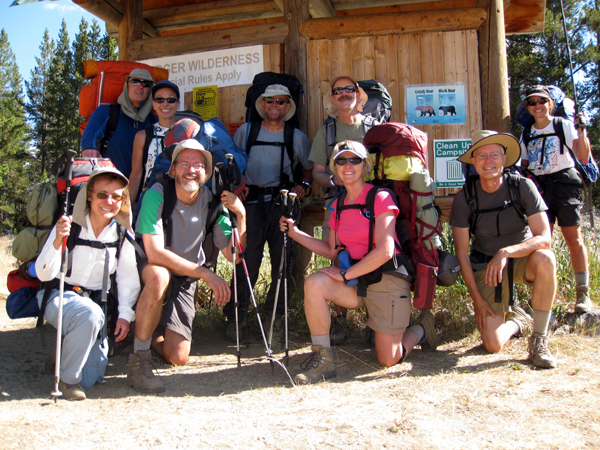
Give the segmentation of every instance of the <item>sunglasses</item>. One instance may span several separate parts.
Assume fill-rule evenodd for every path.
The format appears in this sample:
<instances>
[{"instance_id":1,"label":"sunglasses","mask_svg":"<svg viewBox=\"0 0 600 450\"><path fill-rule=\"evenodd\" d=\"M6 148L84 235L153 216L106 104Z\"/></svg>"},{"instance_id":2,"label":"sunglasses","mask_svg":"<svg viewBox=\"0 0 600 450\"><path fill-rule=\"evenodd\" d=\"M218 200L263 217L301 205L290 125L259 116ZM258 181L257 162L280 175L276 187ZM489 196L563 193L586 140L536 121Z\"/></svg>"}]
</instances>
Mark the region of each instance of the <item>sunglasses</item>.
<instances>
[{"instance_id":1,"label":"sunglasses","mask_svg":"<svg viewBox=\"0 0 600 450\"><path fill-rule=\"evenodd\" d=\"M344 166L349 162L353 165L355 166L360 164L363 162L363 158L358 157L346 158L341 157L336 159L335 158L335 163L340 166Z\"/></svg>"},{"instance_id":2,"label":"sunglasses","mask_svg":"<svg viewBox=\"0 0 600 450\"><path fill-rule=\"evenodd\" d=\"M167 98L157 97L158 98L154 98L153 101L160 104L164 103L165 101L170 104L176 103L179 100L175 97L171 97Z\"/></svg>"},{"instance_id":3,"label":"sunglasses","mask_svg":"<svg viewBox=\"0 0 600 450\"><path fill-rule=\"evenodd\" d=\"M335 95L339 95L343 93L343 92L350 93L354 93L356 92L358 88L357 87L353 85L348 85L350 86L341 87L337 87L332 89L332 94Z\"/></svg>"},{"instance_id":4,"label":"sunglasses","mask_svg":"<svg viewBox=\"0 0 600 450\"><path fill-rule=\"evenodd\" d=\"M534 106L538 104L543 105L549 102L549 99L545 98L541 98L541 99L534 100L536 99L527 100L527 102L526 102L528 106Z\"/></svg>"},{"instance_id":5,"label":"sunglasses","mask_svg":"<svg viewBox=\"0 0 600 450\"><path fill-rule=\"evenodd\" d=\"M144 80L132 78L133 79L129 79L129 83L133 85L141 85L145 88L148 88L152 86L153 82L148 80Z\"/></svg>"},{"instance_id":6,"label":"sunglasses","mask_svg":"<svg viewBox=\"0 0 600 450\"><path fill-rule=\"evenodd\" d=\"M98 192L94 191L94 193L98 199L103 200L107 200L110 196L114 201L119 202L123 199L123 196L115 194L108 194L104 192Z\"/></svg>"},{"instance_id":7,"label":"sunglasses","mask_svg":"<svg viewBox=\"0 0 600 450\"><path fill-rule=\"evenodd\" d=\"M281 98L265 97L264 100L267 104L271 104L274 102L278 105L283 105L289 103L287 99Z\"/></svg>"}]
</instances>

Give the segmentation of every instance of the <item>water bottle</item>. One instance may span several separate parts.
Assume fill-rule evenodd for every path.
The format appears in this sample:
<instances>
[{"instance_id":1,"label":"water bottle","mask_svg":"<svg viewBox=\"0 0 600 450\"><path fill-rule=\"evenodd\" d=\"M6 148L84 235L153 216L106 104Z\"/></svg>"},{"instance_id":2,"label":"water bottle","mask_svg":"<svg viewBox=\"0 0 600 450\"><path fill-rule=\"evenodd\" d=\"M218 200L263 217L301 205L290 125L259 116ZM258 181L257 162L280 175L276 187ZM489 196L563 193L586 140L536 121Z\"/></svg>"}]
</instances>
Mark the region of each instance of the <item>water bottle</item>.
<instances>
[{"instance_id":1,"label":"water bottle","mask_svg":"<svg viewBox=\"0 0 600 450\"><path fill-rule=\"evenodd\" d=\"M32 278L37 279L37 275L35 269L35 262L31 262L27 267L27 272Z\"/></svg>"},{"instance_id":2,"label":"water bottle","mask_svg":"<svg viewBox=\"0 0 600 450\"><path fill-rule=\"evenodd\" d=\"M338 261L342 270L349 269L352 265L351 259L349 254L347 250L344 250L338 253ZM358 283L358 278L354 278L344 282L348 287L355 287Z\"/></svg>"}]
</instances>

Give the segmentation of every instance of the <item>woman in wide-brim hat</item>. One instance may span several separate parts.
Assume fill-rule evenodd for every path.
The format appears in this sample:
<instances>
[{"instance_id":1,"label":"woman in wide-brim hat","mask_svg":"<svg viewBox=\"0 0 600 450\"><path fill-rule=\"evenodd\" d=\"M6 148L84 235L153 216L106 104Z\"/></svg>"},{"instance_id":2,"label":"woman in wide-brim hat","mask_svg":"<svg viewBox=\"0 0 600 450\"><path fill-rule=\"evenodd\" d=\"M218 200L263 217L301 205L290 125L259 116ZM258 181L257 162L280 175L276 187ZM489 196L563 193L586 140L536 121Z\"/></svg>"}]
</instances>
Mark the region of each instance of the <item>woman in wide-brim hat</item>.
<instances>
[{"instance_id":1,"label":"woman in wide-brim hat","mask_svg":"<svg viewBox=\"0 0 600 450\"><path fill-rule=\"evenodd\" d=\"M136 317L133 308L139 294L140 286L133 244L127 239L122 239L124 230L131 231L131 218L127 178L115 168L101 167L93 172L78 194L72 216L62 216L52 230L36 262L35 269L40 282L48 282L45 289L52 289L48 296L45 308L45 319L56 327L58 322L59 301L58 278L60 270L63 238L68 238L75 227L79 235L70 237L74 242L69 247L69 266L64 281L62 328L63 341L60 370L60 389L65 399L83 401L86 397L84 390L103 380L108 358L108 340L113 337L117 342L123 340L129 332L129 323ZM111 279L116 282L118 290L117 311L112 311L118 318L111 336L104 332L106 316L104 293L111 288ZM44 289L37 297L41 306L44 295Z\"/></svg>"}]
</instances>

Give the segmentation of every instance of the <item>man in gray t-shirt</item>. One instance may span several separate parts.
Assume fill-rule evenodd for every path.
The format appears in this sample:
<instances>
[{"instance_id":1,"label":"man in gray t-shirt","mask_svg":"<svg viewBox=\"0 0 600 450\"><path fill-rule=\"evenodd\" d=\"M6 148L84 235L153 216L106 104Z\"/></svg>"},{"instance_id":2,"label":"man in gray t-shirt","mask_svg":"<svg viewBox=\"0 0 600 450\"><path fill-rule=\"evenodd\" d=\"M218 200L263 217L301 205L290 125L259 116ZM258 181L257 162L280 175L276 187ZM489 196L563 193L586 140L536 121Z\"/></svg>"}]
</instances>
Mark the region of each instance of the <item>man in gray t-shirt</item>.
<instances>
[{"instance_id":1,"label":"man in gray t-shirt","mask_svg":"<svg viewBox=\"0 0 600 450\"><path fill-rule=\"evenodd\" d=\"M549 223L545 212L547 208L533 183L519 175L506 173L503 168L513 166L520 158L520 148L517 139L509 134L483 130L474 134L472 147L460 157L459 161L474 165L479 178L469 180L455 198L452 206L450 223L452 227L456 253L461 265L461 273L472 298L478 326L484 346L490 353L498 352L511 337L520 335L533 325L533 333L529 340L529 358L536 367L553 368L558 364L548 348L547 330L557 286L555 257L551 250L551 235ZM512 281L532 285L533 322L529 315L515 304L509 313L509 305L512 295Z\"/></svg>"},{"instance_id":2,"label":"man in gray t-shirt","mask_svg":"<svg viewBox=\"0 0 600 450\"><path fill-rule=\"evenodd\" d=\"M271 281L264 308L268 324L271 320L276 296L278 274L283 251L283 234L278 226L281 213L275 206L277 196L282 188L297 194L297 199L301 200L307 193L312 179L312 164L308 159L310 144L308 139L304 133L286 122L293 117L296 106L287 87L276 84L267 87L265 91L257 100L255 106L257 111L264 120L244 124L237 130L234 138L235 144L244 149L248 155L248 164L245 171L246 187L240 195L247 213L246 219L248 234L250 238L244 255L252 288L257 281L266 242L269 246L271 269ZM239 304L238 308L239 318L244 318L247 312L249 301L249 290L244 288L246 284L245 273L237 270L236 277ZM236 341L235 316L235 297L233 292L230 300L223 310L228 320L226 339ZM276 326L280 326L284 311L283 292L285 283L280 283L279 296L276 312ZM291 135L292 148L288 150L286 138ZM290 258L291 245L288 245L286 258ZM301 178L294 178L294 172L301 173Z\"/></svg>"}]
</instances>

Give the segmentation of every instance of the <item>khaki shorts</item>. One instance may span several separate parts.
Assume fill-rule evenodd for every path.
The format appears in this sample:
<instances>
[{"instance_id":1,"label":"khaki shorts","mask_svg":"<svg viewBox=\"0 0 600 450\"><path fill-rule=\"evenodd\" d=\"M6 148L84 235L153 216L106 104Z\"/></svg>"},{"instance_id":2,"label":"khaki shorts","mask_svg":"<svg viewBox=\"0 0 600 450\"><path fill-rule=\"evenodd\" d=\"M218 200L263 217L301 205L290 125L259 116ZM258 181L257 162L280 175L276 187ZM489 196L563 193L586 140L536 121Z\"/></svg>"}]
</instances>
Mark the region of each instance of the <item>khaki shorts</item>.
<instances>
[{"instance_id":1,"label":"khaki shorts","mask_svg":"<svg viewBox=\"0 0 600 450\"><path fill-rule=\"evenodd\" d=\"M366 306L368 313L368 320L367 325L375 331L382 333L393 335L403 334L408 326L411 315L411 300L410 283L402 279L384 274L383 273L381 282L368 286L367 291L367 297L359 297L359 307Z\"/></svg>"},{"instance_id":2,"label":"khaki shorts","mask_svg":"<svg viewBox=\"0 0 600 450\"><path fill-rule=\"evenodd\" d=\"M485 282L485 269L475 271L474 274L478 289L483 299L487 301L490 307L494 312L496 314L506 314L509 310L509 296L510 292L507 271L508 264L503 271L502 280L502 302L495 302L495 287L487 285ZM527 283L524 276L528 257L518 258L513 261L513 284L518 283L531 286L531 283Z\"/></svg>"}]
</instances>

